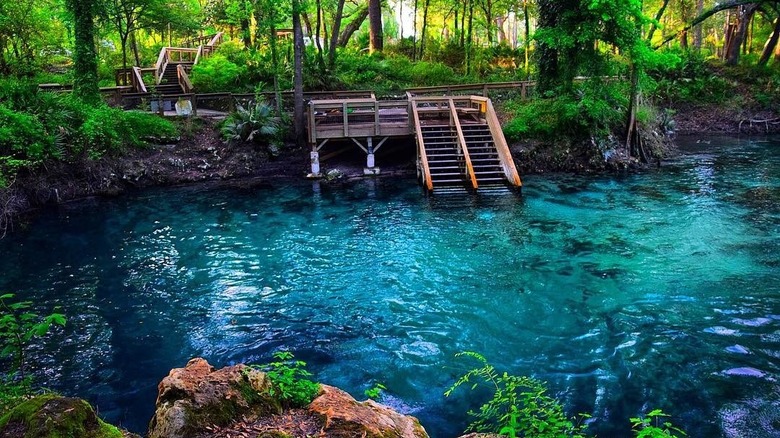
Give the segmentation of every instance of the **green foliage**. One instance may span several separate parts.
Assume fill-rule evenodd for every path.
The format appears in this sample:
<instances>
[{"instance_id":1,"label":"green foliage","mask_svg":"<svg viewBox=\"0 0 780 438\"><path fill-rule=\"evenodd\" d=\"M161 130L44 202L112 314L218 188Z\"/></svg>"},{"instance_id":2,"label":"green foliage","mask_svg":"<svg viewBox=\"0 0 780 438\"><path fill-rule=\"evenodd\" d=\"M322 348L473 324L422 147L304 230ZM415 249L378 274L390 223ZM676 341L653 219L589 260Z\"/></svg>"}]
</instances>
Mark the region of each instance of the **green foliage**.
<instances>
[{"instance_id":1,"label":"green foliage","mask_svg":"<svg viewBox=\"0 0 780 438\"><path fill-rule=\"evenodd\" d=\"M56 312L42 317L32 311L32 301L11 302L14 296L13 294L2 294L0 298L0 357L9 357L12 361L12 370L18 371L22 380L25 378L24 368L25 364L25 351L33 338L41 337L47 334L53 325L65 326L65 315Z\"/></svg>"},{"instance_id":2,"label":"green foliage","mask_svg":"<svg viewBox=\"0 0 780 438\"><path fill-rule=\"evenodd\" d=\"M648 71L651 81L646 88L655 97L663 101L671 103L723 103L733 95L734 86L709 65L704 57L692 51L679 52L669 51L665 57L675 62L659 62L650 66Z\"/></svg>"},{"instance_id":3,"label":"green foliage","mask_svg":"<svg viewBox=\"0 0 780 438\"><path fill-rule=\"evenodd\" d=\"M650 412L643 418L641 417L631 418L632 429L636 437L641 438L663 438L665 437L680 438L688 436L685 432L668 421L664 421L664 417L670 417L658 408Z\"/></svg>"},{"instance_id":4,"label":"green foliage","mask_svg":"<svg viewBox=\"0 0 780 438\"><path fill-rule=\"evenodd\" d=\"M203 60L193 67L190 77L194 87L201 93L220 92L231 92L244 91L244 83L247 69L245 65L240 66L236 63L232 62L224 55L220 53L217 53Z\"/></svg>"},{"instance_id":5,"label":"green foliage","mask_svg":"<svg viewBox=\"0 0 780 438\"><path fill-rule=\"evenodd\" d=\"M103 103L87 103L75 96L38 91L34 81L9 78L0 80L0 135L0 187L7 186L17 173L24 169L32 169L49 159L69 159L81 157L97 158L107 153L119 151L127 147L141 147L150 139L176 137L176 130L172 123L155 115L113 108Z\"/></svg>"},{"instance_id":6,"label":"green foliage","mask_svg":"<svg viewBox=\"0 0 780 438\"><path fill-rule=\"evenodd\" d=\"M278 155L281 144L282 127L280 119L274 116L272 107L265 102L262 97L256 96L253 104L247 109L238 104L236 110L225 120L221 128L222 134L228 141L242 141L268 145L269 151L274 155Z\"/></svg>"},{"instance_id":7,"label":"green foliage","mask_svg":"<svg viewBox=\"0 0 780 438\"><path fill-rule=\"evenodd\" d=\"M303 407L309 404L316 397L320 390L319 384L308 379L312 374L305 369L306 365L305 361L294 360L294 355L287 351L279 351L273 354L275 361L263 366L249 365L253 368L265 371L272 385L268 395L276 398L283 404L290 407Z\"/></svg>"},{"instance_id":8,"label":"green foliage","mask_svg":"<svg viewBox=\"0 0 780 438\"><path fill-rule=\"evenodd\" d=\"M455 357L467 357L477 360L481 366L471 370L462 376L444 393L448 396L459 387L470 383L472 391L482 384L487 385L493 393L492 398L481 406L478 411L469 411L468 414L476 418L468 427L466 432L490 432L509 437L535 437L539 438L584 437L585 425L576 424L566 416L559 402L546 394L547 389L544 383L531 377L511 375L505 372L502 374L496 371L494 367L488 363L485 357L475 352L461 352Z\"/></svg>"},{"instance_id":9,"label":"green foliage","mask_svg":"<svg viewBox=\"0 0 780 438\"><path fill-rule=\"evenodd\" d=\"M380 398L383 391L387 390L386 386L381 383L376 383L370 388L364 391L364 394L370 399L376 400Z\"/></svg>"},{"instance_id":10,"label":"green foliage","mask_svg":"<svg viewBox=\"0 0 780 438\"><path fill-rule=\"evenodd\" d=\"M45 153L53 143L53 139L45 134L44 126L36 116L12 110L0 103L0 156L11 156L21 160L37 161L42 159Z\"/></svg>"},{"instance_id":11,"label":"green foliage","mask_svg":"<svg viewBox=\"0 0 780 438\"><path fill-rule=\"evenodd\" d=\"M30 398L17 405L0 419L0 429L7 433L12 429L16 431L14 426L6 428L9 424L19 423L24 425L24 438L34 437L39 438L121 438L125 435L117 428L104 422L97 417L93 409L85 400L66 398L52 394L45 394Z\"/></svg>"},{"instance_id":12,"label":"green foliage","mask_svg":"<svg viewBox=\"0 0 780 438\"><path fill-rule=\"evenodd\" d=\"M514 118L504 125L504 132L508 140L515 141L526 139L552 140L564 138L580 140L590 137L603 138L609 136L613 131L622 127L628 102L627 93L624 88L624 84L594 80L579 85L572 93L550 98L526 100L520 99L510 102L507 106Z\"/></svg>"},{"instance_id":13,"label":"green foliage","mask_svg":"<svg viewBox=\"0 0 780 438\"><path fill-rule=\"evenodd\" d=\"M23 379L18 379L14 376L10 374L2 374L0 377L0 418L15 406L20 403L33 392L31 384L32 379L29 375Z\"/></svg>"}]
</instances>

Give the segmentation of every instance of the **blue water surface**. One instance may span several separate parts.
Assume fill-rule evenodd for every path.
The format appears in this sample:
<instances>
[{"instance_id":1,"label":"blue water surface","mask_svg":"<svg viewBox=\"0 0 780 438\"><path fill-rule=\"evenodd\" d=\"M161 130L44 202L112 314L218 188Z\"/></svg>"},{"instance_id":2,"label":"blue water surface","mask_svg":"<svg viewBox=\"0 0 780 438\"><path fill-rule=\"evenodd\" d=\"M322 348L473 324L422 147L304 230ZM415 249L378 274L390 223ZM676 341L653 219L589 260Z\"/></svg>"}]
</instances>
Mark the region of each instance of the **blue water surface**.
<instances>
[{"instance_id":1,"label":"blue water surface","mask_svg":"<svg viewBox=\"0 0 780 438\"><path fill-rule=\"evenodd\" d=\"M381 381L388 389L381 401L418 418L433 437L455 437L468 425L467 409L478 407L486 394L462 389L446 399L442 393L475 362L453 356L464 349L482 352L498 369L542 378L570 413L592 412L591 430L602 437L630 436L628 418L661 407L693 437L780 437L780 169L780 140L692 139L683 149L683 154L657 170L622 176L529 175L522 195L455 198L426 197L413 179L388 178L335 184L285 180L250 188L186 188L149 191L112 200L80 202L48 212L0 242L0 289L34 301L42 313L59 305L69 320L66 328L33 347L34 370L39 383L93 402L105 418L142 434L153 412L157 383L172 369L199 355L217 366L246 362L268 362L274 350L289 349L306 362L319 381L338 386L363 400L363 391Z\"/></svg>"}]
</instances>

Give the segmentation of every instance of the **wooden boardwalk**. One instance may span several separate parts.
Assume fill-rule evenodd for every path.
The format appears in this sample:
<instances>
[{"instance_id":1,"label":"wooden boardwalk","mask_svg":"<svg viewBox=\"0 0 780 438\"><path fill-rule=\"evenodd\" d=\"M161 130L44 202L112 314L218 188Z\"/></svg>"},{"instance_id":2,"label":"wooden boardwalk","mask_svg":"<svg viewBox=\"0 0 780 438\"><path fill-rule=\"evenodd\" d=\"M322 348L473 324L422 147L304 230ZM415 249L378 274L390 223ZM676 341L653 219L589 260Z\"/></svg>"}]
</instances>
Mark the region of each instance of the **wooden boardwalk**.
<instances>
[{"instance_id":1,"label":"wooden boardwalk","mask_svg":"<svg viewBox=\"0 0 780 438\"><path fill-rule=\"evenodd\" d=\"M407 138L416 142L418 175L421 183L430 191L443 188L462 187L473 189L496 186L520 187L522 184L490 99L482 96L416 96L407 91L407 99L385 101L369 98L310 100L308 106L308 139L311 149L311 177L320 177L320 154L326 146L335 142L351 142L366 154L365 174L379 174L374 155L390 138Z\"/></svg>"}]
</instances>

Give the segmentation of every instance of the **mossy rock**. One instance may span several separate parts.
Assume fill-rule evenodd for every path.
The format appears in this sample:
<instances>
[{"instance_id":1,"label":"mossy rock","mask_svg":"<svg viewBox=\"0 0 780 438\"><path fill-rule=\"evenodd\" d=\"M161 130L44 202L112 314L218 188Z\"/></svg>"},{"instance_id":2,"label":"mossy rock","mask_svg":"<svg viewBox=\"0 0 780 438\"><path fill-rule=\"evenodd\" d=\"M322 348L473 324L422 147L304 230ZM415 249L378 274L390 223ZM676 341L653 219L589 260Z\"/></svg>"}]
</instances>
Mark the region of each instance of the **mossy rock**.
<instances>
[{"instance_id":1,"label":"mossy rock","mask_svg":"<svg viewBox=\"0 0 780 438\"><path fill-rule=\"evenodd\" d=\"M53 395L44 395L35 397L20 404L13 409L0 419L0 438L121 438L125 436L121 430L100 420L93 409L86 401L76 398L70 398Z\"/></svg>"}]
</instances>

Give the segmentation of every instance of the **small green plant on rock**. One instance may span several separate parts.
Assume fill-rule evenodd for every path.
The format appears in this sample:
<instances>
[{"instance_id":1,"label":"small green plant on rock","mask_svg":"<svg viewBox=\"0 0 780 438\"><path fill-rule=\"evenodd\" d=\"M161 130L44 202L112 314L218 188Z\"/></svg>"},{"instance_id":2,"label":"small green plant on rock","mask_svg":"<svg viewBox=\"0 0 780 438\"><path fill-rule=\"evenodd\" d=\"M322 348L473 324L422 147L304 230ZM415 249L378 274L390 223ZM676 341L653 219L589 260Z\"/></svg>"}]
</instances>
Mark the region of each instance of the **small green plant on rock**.
<instances>
[{"instance_id":1,"label":"small green plant on rock","mask_svg":"<svg viewBox=\"0 0 780 438\"><path fill-rule=\"evenodd\" d=\"M0 358L8 358L12 361L8 373L0 373L0 416L33 392L31 377L25 373L26 350L33 338L43 336L51 330L52 325L65 325L65 316L56 312L44 317L31 312L32 301L11 302L15 294L2 294L0 298Z\"/></svg>"},{"instance_id":2,"label":"small green plant on rock","mask_svg":"<svg viewBox=\"0 0 780 438\"><path fill-rule=\"evenodd\" d=\"M501 374L491 365L487 361L485 357L476 352L460 352L455 357L469 357L477 360L482 366L471 370L462 376L445 392L445 396L449 396L460 386L470 383L472 391L482 384L487 384L493 391L493 397L481 406L478 411L469 411L468 414L476 418L468 427L466 432L490 432L513 438L520 437L552 438L567 437L583 438L586 425L575 423L566 416L560 403L546 394L547 389L544 383L531 377L511 375L505 372ZM581 414L581 418L588 418L588 415Z\"/></svg>"},{"instance_id":3,"label":"small green plant on rock","mask_svg":"<svg viewBox=\"0 0 780 438\"><path fill-rule=\"evenodd\" d=\"M306 362L294 359L293 353L286 351L279 351L273 354L275 361L265 365L250 365L251 368L258 369L265 372L272 385L269 391L269 395L278 398L281 403L290 407L303 407L309 404L318 395L321 385L308 379L312 374L305 369Z\"/></svg>"},{"instance_id":4,"label":"small green plant on rock","mask_svg":"<svg viewBox=\"0 0 780 438\"><path fill-rule=\"evenodd\" d=\"M663 421L663 417L670 417L658 408L648 413L644 418L640 417L631 418L632 429L637 438L661 438L665 437L680 438L688 436L685 432L668 421Z\"/></svg>"},{"instance_id":5,"label":"small green plant on rock","mask_svg":"<svg viewBox=\"0 0 780 438\"><path fill-rule=\"evenodd\" d=\"M364 391L364 393L369 399L376 400L380 398L383 391L387 390L386 386L381 383L376 383L370 388Z\"/></svg>"},{"instance_id":6,"label":"small green plant on rock","mask_svg":"<svg viewBox=\"0 0 780 438\"><path fill-rule=\"evenodd\" d=\"M25 351L31 340L35 337L41 337L48 333L52 325L65 326L65 315L56 312L44 317L31 312L32 301L9 302L15 294L0 295L0 348L0 357L10 357L12 361L12 369L18 372L21 379L25 379Z\"/></svg>"}]
</instances>

